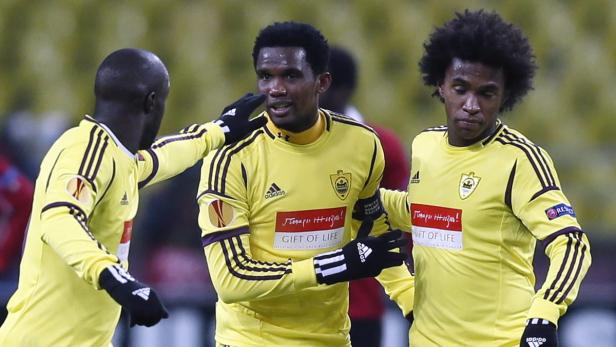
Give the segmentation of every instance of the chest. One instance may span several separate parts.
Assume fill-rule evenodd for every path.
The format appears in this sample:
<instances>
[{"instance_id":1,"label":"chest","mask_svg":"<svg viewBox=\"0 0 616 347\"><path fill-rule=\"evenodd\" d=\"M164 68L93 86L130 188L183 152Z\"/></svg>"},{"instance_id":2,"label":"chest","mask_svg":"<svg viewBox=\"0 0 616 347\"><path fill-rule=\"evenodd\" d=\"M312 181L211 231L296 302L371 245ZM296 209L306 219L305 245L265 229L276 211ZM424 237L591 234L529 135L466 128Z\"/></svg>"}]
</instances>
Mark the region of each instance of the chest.
<instances>
[{"instance_id":1,"label":"chest","mask_svg":"<svg viewBox=\"0 0 616 347\"><path fill-rule=\"evenodd\" d=\"M495 233L505 214L511 212L505 201L506 192L510 183L510 174L515 160L498 157L488 151L452 154L436 151L429 154L419 154L412 157L412 170L408 189L414 240L421 245L452 250L459 250L466 248L463 241L476 240L488 241L499 236Z\"/></svg>"},{"instance_id":2,"label":"chest","mask_svg":"<svg viewBox=\"0 0 616 347\"><path fill-rule=\"evenodd\" d=\"M350 238L351 232L352 209L365 187L371 168L371 157L351 156L332 150L315 153L298 154L282 153L263 155L247 172L249 223L251 227L251 233L263 248L271 248L273 252L291 257L296 255L322 251L340 246Z\"/></svg>"},{"instance_id":3,"label":"chest","mask_svg":"<svg viewBox=\"0 0 616 347\"><path fill-rule=\"evenodd\" d=\"M126 260L128 256L128 249L132 235L133 220L137 212L139 202L138 181L138 176L135 165L131 162L123 161L114 161L115 167L113 173L113 179L109 185L105 187L98 193L103 195L98 201L91 218L90 217L89 226L94 233L98 240L102 242L112 253L116 253L121 260Z\"/></svg>"}]
</instances>

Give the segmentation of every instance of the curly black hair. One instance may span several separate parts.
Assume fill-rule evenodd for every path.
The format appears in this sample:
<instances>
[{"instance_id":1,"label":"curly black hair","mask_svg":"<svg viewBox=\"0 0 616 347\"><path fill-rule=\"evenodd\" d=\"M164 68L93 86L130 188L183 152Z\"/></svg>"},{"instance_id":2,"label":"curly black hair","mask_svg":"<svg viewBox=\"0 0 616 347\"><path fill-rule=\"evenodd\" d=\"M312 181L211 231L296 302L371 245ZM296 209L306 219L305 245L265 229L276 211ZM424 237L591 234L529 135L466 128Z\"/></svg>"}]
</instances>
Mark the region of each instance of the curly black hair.
<instances>
[{"instance_id":1,"label":"curly black hair","mask_svg":"<svg viewBox=\"0 0 616 347\"><path fill-rule=\"evenodd\" d=\"M533 78L536 69L535 58L528 40L518 27L504 21L496 12L472 11L467 9L462 13L456 12L456 17L435 30L424 44L424 54L419 63L420 69L425 85L438 87L444 81L445 73L454 58L472 62L478 62L496 68L502 68L505 76L505 89L506 95L500 110L511 110L516 103L532 89ZM432 95L439 97L438 90Z\"/></svg>"},{"instance_id":2,"label":"curly black hair","mask_svg":"<svg viewBox=\"0 0 616 347\"><path fill-rule=\"evenodd\" d=\"M306 59L315 74L320 74L326 71L329 58L329 46L327 41L320 31L308 24L291 21L285 22L276 22L262 29L256 38L254 43L252 55L253 59L253 66L256 67L257 58L262 47L300 47L304 49L306 53Z\"/></svg>"}]
</instances>

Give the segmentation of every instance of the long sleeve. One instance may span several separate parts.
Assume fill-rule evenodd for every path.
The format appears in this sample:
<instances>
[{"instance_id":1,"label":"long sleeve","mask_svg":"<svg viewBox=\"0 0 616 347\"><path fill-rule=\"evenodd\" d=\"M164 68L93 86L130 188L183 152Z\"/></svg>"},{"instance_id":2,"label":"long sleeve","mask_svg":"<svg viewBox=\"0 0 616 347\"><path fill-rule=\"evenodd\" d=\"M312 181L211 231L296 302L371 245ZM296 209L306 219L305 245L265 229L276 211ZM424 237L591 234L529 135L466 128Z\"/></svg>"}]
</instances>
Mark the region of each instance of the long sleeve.
<instances>
[{"instance_id":1,"label":"long sleeve","mask_svg":"<svg viewBox=\"0 0 616 347\"><path fill-rule=\"evenodd\" d=\"M254 260L251 255L249 243L250 237L246 230L237 229L228 231L211 234L203 238L204 248L209 270L212 275L212 281L221 301L228 303L256 300L275 297L294 293L305 288L313 287L317 285L315 272L312 258L294 262L290 260L284 263L276 262L266 262Z\"/></svg>"},{"instance_id":2,"label":"long sleeve","mask_svg":"<svg viewBox=\"0 0 616 347\"><path fill-rule=\"evenodd\" d=\"M512 170L513 181L511 187L507 192L507 200L516 216L521 220L535 238L542 241L545 246L545 254L551 259L547 277L541 288L536 294L528 314L528 318L543 318L557 324L560 316L566 312L567 308L576 298L582 281L591 263L590 247L587 237L578 223L574 209L560 188L560 182L557 175L550 157L542 148L537 147L537 154L543 164L541 174L537 174L536 167L527 157L519 158Z\"/></svg>"},{"instance_id":3,"label":"long sleeve","mask_svg":"<svg viewBox=\"0 0 616 347\"><path fill-rule=\"evenodd\" d=\"M580 231L560 235L553 239L545 249L545 254L550 258L550 266L544 283L534 297L527 318L543 318L557 324L559 317L565 313L568 307L575 299L579 292L580 286L591 264L590 246L587 236Z\"/></svg>"},{"instance_id":4,"label":"long sleeve","mask_svg":"<svg viewBox=\"0 0 616 347\"><path fill-rule=\"evenodd\" d=\"M112 160L106 151L106 145L95 147L90 153L79 146L71 146L61 151L56 160L52 170L48 174L39 176L47 178L45 190L36 194L44 194L42 209L33 213L40 213L40 220L41 240L54 250L76 273L80 277L98 289L98 276L106 266L119 262L117 257L109 253L103 244L99 242L88 227L88 219L92 214L97 203L112 179ZM88 165L97 162L101 165Z\"/></svg>"},{"instance_id":5,"label":"long sleeve","mask_svg":"<svg viewBox=\"0 0 616 347\"><path fill-rule=\"evenodd\" d=\"M159 138L149 149L138 152L139 182L139 188L143 188L175 176L193 165L198 161L202 159L211 151L221 146L224 142L225 137L221 128L217 125L213 123L206 123L201 125L196 124L185 128L178 134Z\"/></svg>"},{"instance_id":6,"label":"long sleeve","mask_svg":"<svg viewBox=\"0 0 616 347\"><path fill-rule=\"evenodd\" d=\"M391 190L381 188L380 191L381 201L386 212L387 212L390 224L395 229L399 229L406 232L410 232L411 226L410 208L407 201L408 196L408 192Z\"/></svg>"}]
</instances>

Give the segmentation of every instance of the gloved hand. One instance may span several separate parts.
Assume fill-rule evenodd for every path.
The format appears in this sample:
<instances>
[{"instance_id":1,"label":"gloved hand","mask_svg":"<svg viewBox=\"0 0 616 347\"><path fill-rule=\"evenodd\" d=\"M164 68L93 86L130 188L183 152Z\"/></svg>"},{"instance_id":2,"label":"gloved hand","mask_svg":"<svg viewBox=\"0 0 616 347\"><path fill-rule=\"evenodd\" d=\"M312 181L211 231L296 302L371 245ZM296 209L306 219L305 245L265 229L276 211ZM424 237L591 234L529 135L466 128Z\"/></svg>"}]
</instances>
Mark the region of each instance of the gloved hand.
<instances>
[{"instance_id":1,"label":"gloved hand","mask_svg":"<svg viewBox=\"0 0 616 347\"><path fill-rule=\"evenodd\" d=\"M112 298L128 311L130 318L130 326L139 325L143 325L148 327L154 325L164 318L168 318L168 313L155 291L149 287L137 281L124 269L119 265L111 265L101 272L99 279L100 286L107 291Z\"/></svg>"},{"instance_id":2,"label":"gloved hand","mask_svg":"<svg viewBox=\"0 0 616 347\"><path fill-rule=\"evenodd\" d=\"M557 329L555 325L547 320L539 318L528 319L526 327L521 338L520 345L522 347L557 347L558 345Z\"/></svg>"},{"instance_id":3,"label":"gloved hand","mask_svg":"<svg viewBox=\"0 0 616 347\"><path fill-rule=\"evenodd\" d=\"M361 278L377 276L385 268L401 265L406 258L406 254L390 251L408 244L408 239L399 239L401 235L401 231L397 230L380 235L377 237L369 237L355 239L340 249L318 255L314 257L314 266L318 283L327 284L332 284ZM358 232L359 235L367 235L372 228L373 221L369 219L363 221Z\"/></svg>"},{"instance_id":4,"label":"gloved hand","mask_svg":"<svg viewBox=\"0 0 616 347\"><path fill-rule=\"evenodd\" d=\"M220 126L225 134L225 144L230 144L238 141L246 136L251 132L261 127L267 123L266 117L260 117L250 120L249 118L251 114L257 107L263 103L266 98L264 94L253 95L252 93L248 93L238 100L224 108L221 115L214 123Z\"/></svg>"}]
</instances>

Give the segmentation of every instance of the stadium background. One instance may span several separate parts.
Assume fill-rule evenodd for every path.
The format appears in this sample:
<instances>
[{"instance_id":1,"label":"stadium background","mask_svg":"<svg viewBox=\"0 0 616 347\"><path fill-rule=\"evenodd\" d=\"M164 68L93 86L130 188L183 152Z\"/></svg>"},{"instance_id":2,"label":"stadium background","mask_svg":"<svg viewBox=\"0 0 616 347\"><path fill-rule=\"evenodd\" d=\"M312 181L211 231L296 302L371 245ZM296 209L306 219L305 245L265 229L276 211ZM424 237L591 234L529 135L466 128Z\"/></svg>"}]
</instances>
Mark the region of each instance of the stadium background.
<instances>
[{"instance_id":1,"label":"stadium background","mask_svg":"<svg viewBox=\"0 0 616 347\"><path fill-rule=\"evenodd\" d=\"M422 84L417 65L422 52L422 44L433 28L451 17L455 10L489 8L523 28L534 48L539 67L534 89L516 109L502 118L552 154L566 193L591 240L594 262L570 316L589 314L589 320L564 319L561 334L577 337L574 324L601 331L585 335L616 346L616 273L612 268L616 246L616 153L616 2L608 0L484 1L368 1L159 1L31 1L1 0L0 9L0 135L12 144L18 161L28 175L34 178L42 155L58 134L93 109L93 73L104 56L121 47L141 47L157 53L168 66L171 77L171 91L161 133L170 133L190 123L212 120L225 105L256 86L251 57L252 42L259 29L274 21L297 20L316 25L332 43L348 47L359 61L360 83L354 103L368 120L393 128L409 147L412 137L426 127L445 122L442 106ZM154 270L176 264L192 279L207 278L204 261L187 245L199 239L193 224L172 221L193 219L195 210L197 167L175 181L144 193L131 256L136 271L167 288L171 303L202 306L207 317L214 294L201 295L199 282L173 295L183 285L183 277L163 278ZM120 333L120 344L146 345L139 338ZM178 194L184 194L185 207L170 211ZM5 280L0 291L3 300L12 283ZM546 261L540 254L537 258L540 277ZM566 344L566 336L564 346L599 345L588 342ZM187 327L205 328L186 322Z\"/></svg>"}]
</instances>

